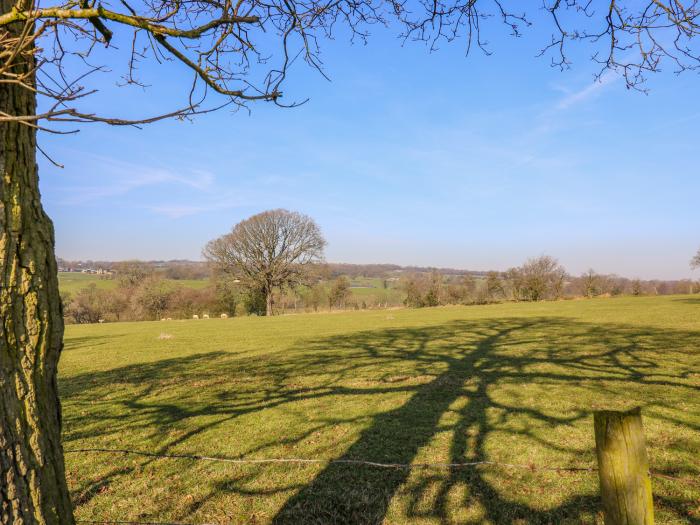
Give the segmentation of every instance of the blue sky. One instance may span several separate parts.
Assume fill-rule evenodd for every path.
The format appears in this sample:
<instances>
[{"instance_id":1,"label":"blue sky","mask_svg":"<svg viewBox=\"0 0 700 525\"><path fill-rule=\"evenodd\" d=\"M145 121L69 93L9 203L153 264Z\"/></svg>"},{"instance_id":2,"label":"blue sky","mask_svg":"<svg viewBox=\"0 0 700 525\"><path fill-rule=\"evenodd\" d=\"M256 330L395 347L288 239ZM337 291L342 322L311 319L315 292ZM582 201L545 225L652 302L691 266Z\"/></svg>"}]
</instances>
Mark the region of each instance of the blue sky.
<instances>
[{"instance_id":1,"label":"blue sky","mask_svg":"<svg viewBox=\"0 0 700 525\"><path fill-rule=\"evenodd\" d=\"M614 73L593 82L594 67L583 50L574 51L574 67L564 73L550 67L548 58L534 58L549 33L534 29L522 39L492 38L492 57L474 53L465 58L463 42L429 53L423 45L398 42L390 31L377 30L367 45L350 45L343 37L326 44L323 56L330 82L306 67L295 67L285 88L286 101L311 97L305 106L286 110L262 103L240 112L224 111L199 117L193 122L165 121L138 129L90 125L74 136L40 135L41 147L66 167L61 170L40 158L40 175L45 207L55 222L58 256L74 259L199 259L202 245L253 213L278 206L307 213L316 219L328 240L327 260L341 262L377 262L503 270L543 252L557 257L573 274L588 270L647 278L680 278L693 276L687 264L700 245L700 171L696 160L700 138L699 75L667 72L649 78L649 95L628 91ZM182 69L174 65L142 64L141 73L151 88L114 88L124 57L117 52L111 57L116 74L97 79L103 91L92 102L107 114L123 116L151 115L178 106Z\"/></svg>"}]
</instances>

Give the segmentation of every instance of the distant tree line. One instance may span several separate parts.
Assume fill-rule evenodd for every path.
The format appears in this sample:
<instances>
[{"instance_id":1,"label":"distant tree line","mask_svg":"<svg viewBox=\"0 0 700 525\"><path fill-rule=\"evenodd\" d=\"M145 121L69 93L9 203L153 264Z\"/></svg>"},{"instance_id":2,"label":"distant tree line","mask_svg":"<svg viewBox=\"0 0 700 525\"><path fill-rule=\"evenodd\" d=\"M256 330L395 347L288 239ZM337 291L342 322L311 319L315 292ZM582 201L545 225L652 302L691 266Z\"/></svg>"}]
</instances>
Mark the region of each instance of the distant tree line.
<instances>
[{"instance_id":1,"label":"distant tree line","mask_svg":"<svg viewBox=\"0 0 700 525\"><path fill-rule=\"evenodd\" d=\"M381 278L386 278L388 275L400 273L431 273L436 271L444 275L464 275L465 269L427 267L415 266L404 266L393 264L360 264L338 263L327 263L326 265L329 275L333 278L341 276L346 276L352 278L364 277ZM484 271L470 271L469 274L479 277L485 276L488 272Z\"/></svg>"},{"instance_id":2,"label":"distant tree line","mask_svg":"<svg viewBox=\"0 0 700 525\"><path fill-rule=\"evenodd\" d=\"M700 293L700 283L689 280L667 281L629 279L612 275L603 275L590 270L579 276L568 276L554 260L540 261L536 259L504 272L487 272L485 276L464 275L445 275L438 271L407 273L396 281L381 280L373 287L358 288L347 275L330 278L326 267L318 265L311 283L275 290L272 295L273 313L278 314L348 310L482 304L512 301L530 301L629 295L634 296ZM223 274L215 274L196 288L191 283L183 284L165 278L163 273L137 262L120 264L120 272L115 274L116 286L106 290L93 283L74 294L62 293L66 321L74 323L94 323L102 321L155 320L166 318L187 319L194 315L229 316L266 315L268 302L262 294Z\"/></svg>"},{"instance_id":3,"label":"distant tree line","mask_svg":"<svg viewBox=\"0 0 700 525\"><path fill-rule=\"evenodd\" d=\"M138 264L152 272L158 273L163 277L167 279L178 280L200 280L209 278L211 272L208 264L204 262L191 261L185 260L170 260L168 261L138 261ZM116 275L125 262L82 260L84 261L74 261L58 258L57 263L60 272L81 272L94 273L101 269L107 273L101 274L101 278L106 279L116 278Z\"/></svg>"},{"instance_id":4,"label":"distant tree line","mask_svg":"<svg viewBox=\"0 0 700 525\"><path fill-rule=\"evenodd\" d=\"M167 273L155 270L152 265L136 261L131 261L116 264L114 278L117 282L114 288L106 289L91 283L76 293L61 292L66 320L75 323L92 323L104 321L154 320L166 317L190 317L196 313L225 311L228 306L224 295L217 292L216 288L207 281L203 281L204 286L200 289L178 283L170 278Z\"/></svg>"},{"instance_id":5,"label":"distant tree line","mask_svg":"<svg viewBox=\"0 0 700 525\"><path fill-rule=\"evenodd\" d=\"M271 210L253 216L235 225L230 232L208 243L203 252L208 263L181 261L120 262L68 261L58 259L59 269L109 269L108 278L116 280L115 288L107 289L92 283L74 294L62 293L65 318L74 323L132 320L152 320L201 316L217 316L264 315L335 310L482 304L510 301L534 301L600 297L684 294L700 293L700 283L689 279L671 281L630 279L613 275L600 274L591 269L578 276L571 276L555 258L545 255L529 259L520 266L511 268L504 272L468 272L381 264L357 265L324 263L323 252L326 242L315 222L309 216L285 210ZM691 268L700 268L700 249L691 261ZM199 286L178 281L200 281Z\"/></svg>"},{"instance_id":6,"label":"distant tree line","mask_svg":"<svg viewBox=\"0 0 700 525\"><path fill-rule=\"evenodd\" d=\"M92 282L75 293L61 292L67 322L77 324L122 321L173 319L185 319L205 315L217 317L224 313L228 317L267 314L267 297L258 289L249 287L235 278L221 273L215 273L198 287L165 278L164 274L138 262L130 262L115 277L116 284L114 288L103 288ZM273 314L279 314L354 309L368 309L394 307L402 305L401 292L398 288L378 288L362 299L353 295L350 278L343 276L328 280L325 266L319 265L316 269L317 275L311 283L277 289L272 292Z\"/></svg>"},{"instance_id":7,"label":"distant tree line","mask_svg":"<svg viewBox=\"0 0 700 525\"><path fill-rule=\"evenodd\" d=\"M488 271L485 276L477 278L473 275L449 276L437 271L426 273L412 273L401 278L400 287L405 292L404 305L411 307L422 307L455 304L483 304L508 301L531 301L620 296L687 294L700 293L700 283L689 279L671 281L630 279L613 275L606 275L590 270L579 276L570 276L557 260L549 256L541 256L527 260L523 265L502 272ZM700 266L700 254L698 254L698 266Z\"/></svg>"}]
</instances>

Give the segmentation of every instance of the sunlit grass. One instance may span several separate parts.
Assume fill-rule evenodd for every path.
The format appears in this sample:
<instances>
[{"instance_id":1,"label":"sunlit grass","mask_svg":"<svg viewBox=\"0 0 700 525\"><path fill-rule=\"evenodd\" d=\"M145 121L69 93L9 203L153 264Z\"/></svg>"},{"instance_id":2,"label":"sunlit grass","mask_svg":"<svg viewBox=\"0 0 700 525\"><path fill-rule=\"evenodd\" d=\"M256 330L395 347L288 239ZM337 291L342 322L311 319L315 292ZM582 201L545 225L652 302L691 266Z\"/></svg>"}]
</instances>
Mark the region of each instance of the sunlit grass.
<instances>
[{"instance_id":1,"label":"sunlit grass","mask_svg":"<svg viewBox=\"0 0 700 525\"><path fill-rule=\"evenodd\" d=\"M59 285L61 293L68 293L72 294L77 292L91 284L96 284L94 285L101 289L112 289L116 287L117 281L111 278L107 279L100 275L74 272L59 272Z\"/></svg>"},{"instance_id":2,"label":"sunlit grass","mask_svg":"<svg viewBox=\"0 0 700 525\"><path fill-rule=\"evenodd\" d=\"M101 447L240 457L345 458L397 463L461 462L486 460L541 466L593 466L592 410L642 405L652 469L677 479L654 478L658 523L700 523L700 299L679 296L345 313L217 320L122 323L68 327L60 374L66 448ZM385 470L345 465L239 465L99 454L67 454L67 469L80 519L182 521L190 523L478 523L589 523L598 521L597 475L506 468Z\"/></svg>"},{"instance_id":3,"label":"sunlit grass","mask_svg":"<svg viewBox=\"0 0 700 525\"><path fill-rule=\"evenodd\" d=\"M100 275L75 272L59 272L59 285L61 293L67 293L74 294L87 287L92 284L101 289L116 289L118 282L115 277L106 278ZM211 285L211 282L207 279L182 279L178 280L170 279L165 280L174 286L180 286L197 289L201 289Z\"/></svg>"}]
</instances>

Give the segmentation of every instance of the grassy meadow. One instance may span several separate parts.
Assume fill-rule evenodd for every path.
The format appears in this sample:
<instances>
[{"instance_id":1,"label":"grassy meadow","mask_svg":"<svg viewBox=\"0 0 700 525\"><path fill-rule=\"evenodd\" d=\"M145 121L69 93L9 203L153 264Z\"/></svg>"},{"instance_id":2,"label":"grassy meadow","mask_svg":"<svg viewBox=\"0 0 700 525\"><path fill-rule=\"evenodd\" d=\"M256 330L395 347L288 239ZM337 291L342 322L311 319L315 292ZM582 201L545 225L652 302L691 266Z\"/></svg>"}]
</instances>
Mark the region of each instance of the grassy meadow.
<instances>
[{"instance_id":1,"label":"grassy meadow","mask_svg":"<svg viewBox=\"0 0 700 525\"><path fill-rule=\"evenodd\" d=\"M105 289L114 289L117 285L117 281L113 279L106 279L99 275L75 272L58 272L60 292L75 293L91 284L95 284L98 288Z\"/></svg>"},{"instance_id":2,"label":"grassy meadow","mask_svg":"<svg viewBox=\"0 0 700 525\"><path fill-rule=\"evenodd\" d=\"M58 272L60 292L65 292L73 294L78 292L91 284L95 284L99 289L113 289L117 287L118 281L113 278L103 278L101 275L75 272ZM183 279L179 280L169 279L165 280L171 283L196 289L204 288L210 284L209 280L201 279Z\"/></svg>"},{"instance_id":3,"label":"grassy meadow","mask_svg":"<svg viewBox=\"0 0 700 525\"><path fill-rule=\"evenodd\" d=\"M537 466L586 467L595 465L592 410L642 407L652 469L663 476L653 477L657 524L700 524L700 298L689 296L667 296L327 314L68 326L59 375L66 450L100 447L167 453L254 458L358 459L390 463L468 462L486 460ZM78 519L233 524L427 523L600 523L596 473L545 471L504 467L387 469L343 464L237 464L108 454L67 453L67 470Z\"/></svg>"},{"instance_id":4,"label":"grassy meadow","mask_svg":"<svg viewBox=\"0 0 700 525\"><path fill-rule=\"evenodd\" d=\"M365 277L358 277L351 280L350 295L359 304L365 301L394 304L401 304L404 297L404 292L392 284L388 289L383 288L383 279ZM73 295L92 284L101 289L111 290L117 288L118 282L116 278L105 278L101 275L76 272L58 272L60 291ZM196 289L202 289L212 285L210 279L166 279L166 281L175 286L181 286Z\"/></svg>"}]
</instances>

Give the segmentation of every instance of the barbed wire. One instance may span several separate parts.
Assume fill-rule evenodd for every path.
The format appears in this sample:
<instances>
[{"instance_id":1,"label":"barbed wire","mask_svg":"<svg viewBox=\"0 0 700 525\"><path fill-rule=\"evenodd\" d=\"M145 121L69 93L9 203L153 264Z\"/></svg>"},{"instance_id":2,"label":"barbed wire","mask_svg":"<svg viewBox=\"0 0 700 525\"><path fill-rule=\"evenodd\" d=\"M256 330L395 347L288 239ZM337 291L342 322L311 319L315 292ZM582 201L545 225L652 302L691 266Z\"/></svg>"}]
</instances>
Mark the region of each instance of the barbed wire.
<instances>
[{"instance_id":1,"label":"barbed wire","mask_svg":"<svg viewBox=\"0 0 700 525\"><path fill-rule=\"evenodd\" d=\"M597 471L597 467L561 467L537 466L533 464L521 464L492 461L482 461L450 463L446 462L420 463L388 463L356 459L328 459L306 458L234 458L218 456L209 456L194 454L167 454L125 449L89 448L64 450L64 453L110 453L170 459L183 459L241 464L273 464L278 463L315 464L336 464L361 465L379 468L396 469L462 468L484 466L496 466L536 471L579 472L592 472Z\"/></svg>"},{"instance_id":2,"label":"barbed wire","mask_svg":"<svg viewBox=\"0 0 700 525\"><path fill-rule=\"evenodd\" d=\"M582 467L548 466L538 466L533 463L525 464L510 463L494 461L455 462L411 463L388 463L356 459L285 458L236 458L195 454L157 453L128 449L93 448L65 449L64 454L79 453L102 453L119 454L168 459L182 459L240 464L341 464L365 466L389 469L428 469L461 468L485 466L491 466L513 468L534 471L571 472L597 472L598 468L594 466ZM651 469L649 475L656 477L700 486L700 481L667 474Z\"/></svg>"},{"instance_id":3,"label":"barbed wire","mask_svg":"<svg viewBox=\"0 0 700 525\"><path fill-rule=\"evenodd\" d=\"M446 462L420 463L388 463L355 459L284 458L235 458L220 456L209 456L197 454L168 454L126 449L93 448L65 449L64 454L81 453L101 453L131 455L167 459L184 459L196 461L205 461L243 464L339 464L365 466L388 469L396 469L463 468L485 466L495 466L509 468L525 469L531 471L576 472L597 472L598 468L593 466L585 467L538 466L534 464L522 464L491 461L481 461L450 463ZM107 521L87 520L76 520L76 523L84 523L98 525L217 525L212 523L203 523L199 524L179 522L132 521L111 520ZM695 485L700 485L697 480L676 477L656 471L650 470L649 475L673 481L689 483Z\"/></svg>"},{"instance_id":4,"label":"barbed wire","mask_svg":"<svg viewBox=\"0 0 700 525\"><path fill-rule=\"evenodd\" d=\"M76 519L75 522L78 523L84 523L104 525L218 525L211 523L205 523L199 524L180 522L164 522L142 521L134 521L112 520L105 521L93 520L84 520Z\"/></svg>"}]
</instances>

